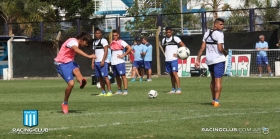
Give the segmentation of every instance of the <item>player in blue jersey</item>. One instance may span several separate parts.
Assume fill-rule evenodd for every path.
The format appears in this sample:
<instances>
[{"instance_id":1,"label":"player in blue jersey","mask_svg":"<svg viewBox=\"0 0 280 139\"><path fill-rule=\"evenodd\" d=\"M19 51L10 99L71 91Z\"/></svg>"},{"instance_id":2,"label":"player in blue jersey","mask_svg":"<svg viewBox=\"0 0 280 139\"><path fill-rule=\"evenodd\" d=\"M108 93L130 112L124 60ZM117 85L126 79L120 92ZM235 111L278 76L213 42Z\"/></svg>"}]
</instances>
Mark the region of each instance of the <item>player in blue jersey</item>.
<instances>
[{"instance_id":1,"label":"player in blue jersey","mask_svg":"<svg viewBox=\"0 0 280 139\"><path fill-rule=\"evenodd\" d=\"M262 76L262 64L264 63L266 66L270 76L273 76L268 60L266 50L268 50L268 44L265 40L264 42L265 38L265 36L264 35L260 35L259 37L260 41L256 43L256 46L255 47L258 52L257 53L257 63L259 71L259 76Z\"/></svg>"},{"instance_id":2,"label":"player in blue jersey","mask_svg":"<svg viewBox=\"0 0 280 139\"><path fill-rule=\"evenodd\" d=\"M144 70L144 66L143 55L142 56L143 52L145 46L141 43L141 39L142 38L138 37L136 39L136 43L138 44L133 45L132 50L134 50L134 59L132 73L132 78L131 82L135 82L137 80L135 79L136 75L135 75L138 67L139 70L140 68L140 76L141 76L139 81L142 82Z\"/></svg>"},{"instance_id":3,"label":"player in blue jersey","mask_svg":"<svg viewBox=\"0 0 280 139\"><path fill-rule=\"evenodd\" d=\"M147 71L147 80L148 82L153 80L151 78L152 71L151 67L152 59L152 52L153 48L151 44L148 43L147 38L144 37L142 40L142 42L144 45L145 46L143 51L144 59L144 66Z\"/></svg>"}]
</instances>

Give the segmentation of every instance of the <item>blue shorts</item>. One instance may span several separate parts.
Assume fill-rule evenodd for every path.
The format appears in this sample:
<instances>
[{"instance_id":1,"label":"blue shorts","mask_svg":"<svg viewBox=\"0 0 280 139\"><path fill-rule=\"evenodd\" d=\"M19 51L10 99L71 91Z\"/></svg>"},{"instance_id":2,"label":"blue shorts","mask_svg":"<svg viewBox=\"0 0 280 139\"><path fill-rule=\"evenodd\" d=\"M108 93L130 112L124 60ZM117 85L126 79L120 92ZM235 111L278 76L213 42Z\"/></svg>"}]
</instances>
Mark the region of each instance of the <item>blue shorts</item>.
<instances>
[{"instance_id":1,"label":"blue shorts","mask_svg":"<svg viewBox=\"0 0 280 139\"><path fill-rule=\"evenodd\" d=\"M221 63L211 64L213 65L208 65L209 70L208 68L208 70L212 73L214 73L214 77L216 78L220 78L224 75L225 67L225 62L219 62Z\"/></svg>"},{"instance_id":2,"label":"blue shorts","mask_svg":"<svg viewBox=\"0 0 280 139\"><path fill-rule=\"evenodd\" d=\"M133 63L133 67L139 68L137 67L141 68L144 68L144 61L142 60L140 61L134 61Z\"/></svg>"},{"instance_id":3,"label":"blue shorts","mask_svg":"<svg viewBox=\"0 0 280 139\"><path fill-rule=\"evenodd\" d=\"M166 61L165 64L166 72L169 73L174 72L178 72L178 60L175 60L171 61Z\"/></svg>"},{"instance_id":4,"label":"blue shorts","mask_svg":"<svg viewBox=\"0 0 280 139\"><path fill-rule=\"evenodd\" d=\"M121 64L113 65L112 64L112 68L115 78L117 76L121 76L126 74L126 72L125 63L119 63Z\"/></svg>"},{"instance_id":5,"label":"blue shorts","mask_svg":"<svg viewBox=\"0 0 280 139\"><path fill-rule=\"evenodd\" d=\"M108 76L108 63L104 62L104 65L102 67L100 66L101 62L95 62L95 76L98 77L104 77Z\"/></svg>"},{"instance_id":6,"label":"blue shorts","mask_svg":"<svg viewBox=\"0 0 280 139\"><path fill-rule=\"evenodd\" d=\"M268 60L267 56L257 56L257 65L262 65L263 63L267 65L269 64L268 61Z\"/></svg>"},{"instance_id":7,"label":"blue shorts","mask_svg":"<svg viewBox=\"0 0 280 139\"><path fill-rule=\"evenodd\" d=\"M79 68L79 65L73 61L72 61L68 63L65 63L57 65L56 66L57 71L61 76L67 83L72 80L74 80L73 70L76 68Z\"/></svg>"},{"instance_id":8,"label":"blue shorts","mask_svg":"<svg viewBox=\"0 0 280 139\"><path fill-rule=\"evenodd\" d=\"M151 62L153 61L144 61L144 65L145 69L151 69Z\"/></svg>"}]
</instances>

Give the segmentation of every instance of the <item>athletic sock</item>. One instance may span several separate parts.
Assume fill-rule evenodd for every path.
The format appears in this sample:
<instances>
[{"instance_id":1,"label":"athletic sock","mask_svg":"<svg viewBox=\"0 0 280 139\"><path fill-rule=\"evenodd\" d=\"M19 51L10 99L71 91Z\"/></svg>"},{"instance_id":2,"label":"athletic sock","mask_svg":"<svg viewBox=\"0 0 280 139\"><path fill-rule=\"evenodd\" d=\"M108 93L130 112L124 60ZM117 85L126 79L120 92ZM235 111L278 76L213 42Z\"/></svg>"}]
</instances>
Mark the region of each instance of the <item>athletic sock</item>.
<instances>
[{"instance_id":1,"label":"athletic sock","mask_svg":"<svg viewBox=\"0 0 280 139\"><path fill-rule=\"evenodd\" d=\"M215 99L215 102L219 102L219 100L217 99Z\"/></svg>"},{"instance_id":2,"label":"athletic sock","mask_svg":"<svg viewBox=\"0 0 280 139\"><path fill-rule=\"evenodd\" d=\"M128 92L128 90L126 89L124 89L124 92Z\"/></svg>"},{"instance_id":3,"label":"athletic sock","mask_svg":"<svg viewBox=\"0 0 280 139\"><path fill-rule=\"evenodd\" d=\"M118 92L122 92L122 89L118 89Z\"/></svg>"},{"instance_id":4,"label":"athletic sock","mask_svg":"<svg viewBox=\"0 0 280 139\"><path fill-rule=\"evenodd\" d=\"M177 90L182 90L179 88L177 88Z\"/></svg>"},{"instance_id":5,"label":"athletic sock","mask_svg":"<svg viewBox=\"0 0 280 139\"><path fill-rule=\"evenodd\" d=\"M105 94L106 93L105 90L102 90L102 94Z\"/></svg>"},{"instance_id":6,"label":"athletic sock","mask_svg":"<svg viewBox=\"0 0 280 139\"><path fill-rule=\"evenodd\" d=\"M68 105L68 102L63 102L63 104Z\"/></svg>"}]
</instances>

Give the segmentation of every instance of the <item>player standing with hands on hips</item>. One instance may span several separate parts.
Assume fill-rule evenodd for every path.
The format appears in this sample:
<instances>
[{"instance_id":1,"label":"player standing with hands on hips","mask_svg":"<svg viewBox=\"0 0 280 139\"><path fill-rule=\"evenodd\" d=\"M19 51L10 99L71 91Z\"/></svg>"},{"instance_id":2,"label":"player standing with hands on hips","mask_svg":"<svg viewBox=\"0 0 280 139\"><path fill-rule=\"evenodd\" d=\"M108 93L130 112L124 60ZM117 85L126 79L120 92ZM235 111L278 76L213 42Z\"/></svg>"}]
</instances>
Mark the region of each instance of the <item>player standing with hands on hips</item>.
<instances>
[{"instance_id":1,"label":"player standing with hands on hips","mask_svg":"<svg viewBox=\"0 0 280 139\"><path fill-rule=\"evenodd\" d=\"M128 82L126 76L126 71L125 62L123 58L131 52L131 47L124 41L120 39L120 35L119 31L115 30L112 31L113 36L113 40L110 45L111 47L112 53L112 57L111 61L112 69L117 81L118 91L114 94L117 95L127 95L128 93L128 89L127 91L128 86ZM122 92L122 83L123 81L124 90L123 94ZM126 52L123 52L124 48L126 48Z\"/></svg>"},{"instance_id":2,"label":"player standing with hands on hips","mask_svg":"<svg viewBox=\"0 0 280 139\"><path fill-rule=\"evenodd\" d=\"M80 88L83 89L87 82L83 77L80 71L79 65L73 61L76 54L77 53L85 57L90 58L96 58L95 54L89 55L85 53L81 50L79 48L83 47L88 46L92 39L91 35L85 32L83 32L79 34L74 38L70 38L63 43L57 56L54 60L54 63L56 66L57 71L66 82L67 84L65 91L64 101L61 106L62 106L62 110L64 114L68 114L68 100L72 90L74 86L74 75L80 84Z\"/></svg>"},{"instance_id":3,"label":"player standing with hands on hips","mask_svg":"<svg viewBox=\"0 0 280 139\"><path fill-rule=\"evenodd\" d=\"M172 89L172 90L167 93L171 94L181 94L180 81L180 80L177 73L178 71L178 59L177 55L178 45L182 47L186 47L179 37L175 36L172 35L173 32L171 27L166 27L165 29L166 33L166 37L162 39L162 45L164 49L165 53L165 64L166 72L169 73L171 79ZM176 87L177 84L177 89Z\"/></svg>"},{"instance_id":4,"label":"player standing with hands on hips","mask_svg":"<svg viewBox=\"0 0 280 139\"><path fill-rule=\"evenodd\" d=\"M215 108L220 106L219 100L222 89L222 76L224 75L225 65L226 58L227 52L224 48L224 35L222 31L223 31L224 25L224 21L222 18L218 18L214 20L214 25L213 29L209 30L205 33L203 38L201 47L198 53L197 59L195 64L196 68L199 68L200 66L201 57L206 47L206 63L210 72L211 76L211 80L210 87L212 94L212 104Z\"/></svg>"}]
</instances>

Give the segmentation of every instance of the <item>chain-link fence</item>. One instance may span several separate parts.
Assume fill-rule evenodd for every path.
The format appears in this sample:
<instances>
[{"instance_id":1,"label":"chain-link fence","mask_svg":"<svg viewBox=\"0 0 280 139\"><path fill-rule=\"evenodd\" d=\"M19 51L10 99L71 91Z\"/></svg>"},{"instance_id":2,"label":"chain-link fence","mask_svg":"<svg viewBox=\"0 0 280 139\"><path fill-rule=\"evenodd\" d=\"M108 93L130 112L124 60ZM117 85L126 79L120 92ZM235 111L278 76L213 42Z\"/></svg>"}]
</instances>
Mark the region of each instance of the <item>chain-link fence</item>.
<instances>
[{"instance_id":1,"label":"chain-link fence","mask_svg":"<svg viewBox=\"0 0 280 139\"><path fill-rule=\"evenodd\" d=\"M104 36L108 38L109 33L114 29L120 30L122 38L131 42L135 36L143 36L150 37L155 36L156 29L161 25L163 30L167 26L171 26L177 35L185 35L189 36L191 35L202 34L208 29L213 27L213 19L220 17L225 18L225 23L224 32L231 33L239 33L261 31L271 31L280 26L276 25L272 25L267 21L279 21L280 17L279 8L268 8L266 9L244 9L221 11L203 11L183 13L182 14L178 13L154 15L149 15L133 17L120 16L116 15L106 15L106 18L102 17L97 17L93 19L79 19L71 21L44 22L30 23L12 23L0 24L0 35L9 35L13 34L16 36L26 36L34 40L53 40L59 31L62 31L62 40L77 35L79 32L84 31L92 33L94 27L98 27L104 31Z\"/></svg>"}]
</instances>

